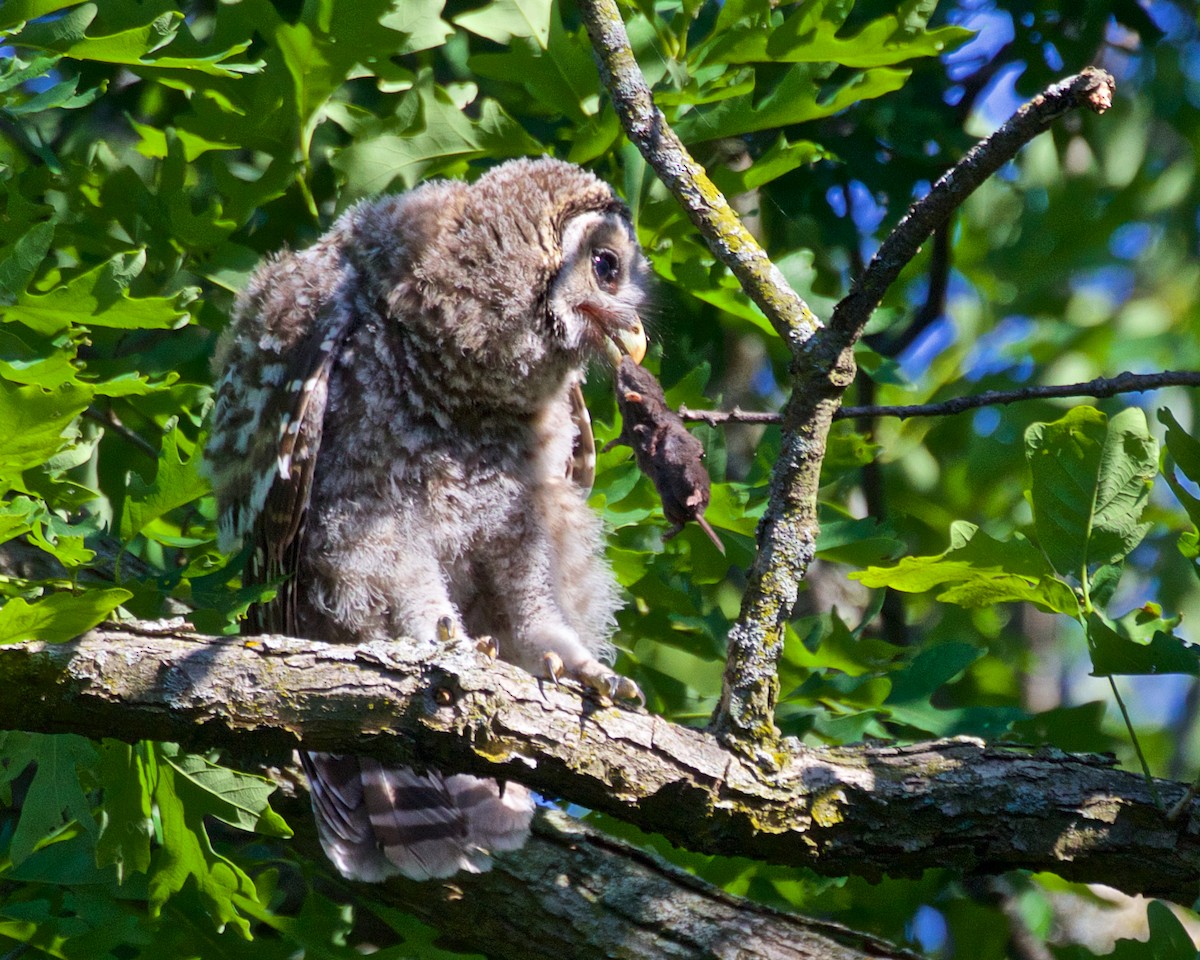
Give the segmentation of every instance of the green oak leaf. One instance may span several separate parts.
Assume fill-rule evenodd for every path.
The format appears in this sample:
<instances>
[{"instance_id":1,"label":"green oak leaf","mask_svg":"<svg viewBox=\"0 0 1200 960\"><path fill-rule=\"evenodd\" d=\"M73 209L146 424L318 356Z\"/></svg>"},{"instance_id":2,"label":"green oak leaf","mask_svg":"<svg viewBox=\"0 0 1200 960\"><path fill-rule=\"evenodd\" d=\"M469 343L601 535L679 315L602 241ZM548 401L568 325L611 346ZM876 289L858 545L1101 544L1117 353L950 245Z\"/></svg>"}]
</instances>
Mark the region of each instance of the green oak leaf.
<instances>
[{"instance_id":1,"label":"green oak leaf","mask_svg":"<svg viewBox=\"0 0 1200 960\"><path fill-rule=\"evenodd\" d=\"M182 434L177 426L163 437L162 451L157 463L157 471L153 483L147 483L137 475L131 476L120 526L122 541L128 543L156 520L176 508L192 502L207 493L210 489L208 480L200 474L200 458L197 452L184 461L179 448Z\"/></svg>"},{"instance_id":2,"label":"green oak leaf","mask_svg":"<svg viewBox=\"0 0 1200 960\"><path fill-rule=\"evenodd\" d=\"M1150 526L1139 522L1158 468L1157 442L1150 436L1142 410L1130 407L1109 420L1104 414L1090 407L1076 407L1057 422L1032 424L1025 433L1026 454L1031 474L1030 496L1038 539L1053 567L1061 574L1084 578L1095 565L1117 563L1139 544Z\"/></svg>"},{"instance_id":3,"label":"green oak leaf","mask_svg":"<svg viewBox=\"0 0 1200 960\"><path fill-rule=\"evenodd\" d=\"M1085 624L1094 676L1183 674L1200 676L1200 645L1190 644L1169 631L1179 620L1162 620L1153 613L1142 610L1113 621L1094 611L1087 616Z\"/></svg>"},{"instance_id":4,"label":"green oak leaf","mask_svg":"<svg viewBox=\"0 0 1200 960\"><path fill-rule=\"evenodd\" d=\"M958 521L951 525L951 545L943 554L924 557L906 557L892 567L871 567L849 575L871 587L889 587L906 592L923 592L939 587L947 587L936 599L970 608L983 607L1005 602L1028 601L1054 612L1078 615L1079 605L1071 586L1055 577L1045 559L1029 541L1018 533L1006 541L999 541L978 530L974 524Z\"/></svg>"},{"instance_id":5,"label":"green oak leaf","mask_svg":"<svg viewBox=\"0 0 1200 960\"><path fill-rule=\"evenodd\" d=\"M120 588L88 590L79 594L53 593L31 603L19 597L10 598L0 609L0 644L34 641L57 643L73 640L103 621L121 604L133 595L130 591Z\"/></svg>"}]
</instances>

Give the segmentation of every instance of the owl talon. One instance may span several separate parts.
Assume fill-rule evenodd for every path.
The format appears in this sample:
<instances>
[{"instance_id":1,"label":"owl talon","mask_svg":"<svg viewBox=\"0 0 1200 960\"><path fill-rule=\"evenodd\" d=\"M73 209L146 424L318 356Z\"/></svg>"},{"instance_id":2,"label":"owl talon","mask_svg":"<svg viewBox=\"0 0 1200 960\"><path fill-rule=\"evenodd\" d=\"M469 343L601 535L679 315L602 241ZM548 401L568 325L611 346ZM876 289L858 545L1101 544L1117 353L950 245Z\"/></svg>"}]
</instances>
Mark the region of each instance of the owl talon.
<instances>
[{"instance_id":1,"label":"owl talon","mask_svg":"<svg viewBox=\"0 0 1200 960\"><path fill-rule=\"evenodd\" d=\"M436 628L438 640L443 644L448 643L454 639L456 635L456 630L454 622L450 616L442 616L437 621Z\"/></svg>"},{"instance_id":2,"label":"owl talon","mask_svg":"<svg viewBox=\"0 0 1200 960\"><path fill-rule=\"evenodd\" d=\"M645 708L646 704L645 695L634 681L627 677L614 675L616 681L611 698L617 700L636 701L639 708Z\"/></svg>"},{"instance_id":3,"label":"owl talon","mask_svg":"<svg viewBox=\"0 0 1200 960\"><path fill-rule=\"evenodd\" d=\"M543 654L543 661L546 671L548 677L555 685L559 685L559 680L565 673L565 668L562 660L560 656L552 652L547 652Z\"/></svg>"},{"instance_id":4,"label":"owl talon","mask_svg":"<svg viewBox=\"0 0 1200 960\"><path fill-rule=\"evenodd\" d=\"M478 651L482 653L490 659L494 660L498 658L499 654L499 644L497 639L491 636L483 636L476 639L476 647Z\"/></svg>"},{"instance_id":5,"label":"owl talon","mask_svg":"<svg viewBox=\"0 0 1200 960\"><path fill-rule=\"evenodd\" d=\"M645 707L645 696L634 681L610 670L597 662L586 663L576 672L575 676L585 689L593 691L602 698L615 702L626 701L636 701L639 707Z\"/></svg>"}]
</instances>

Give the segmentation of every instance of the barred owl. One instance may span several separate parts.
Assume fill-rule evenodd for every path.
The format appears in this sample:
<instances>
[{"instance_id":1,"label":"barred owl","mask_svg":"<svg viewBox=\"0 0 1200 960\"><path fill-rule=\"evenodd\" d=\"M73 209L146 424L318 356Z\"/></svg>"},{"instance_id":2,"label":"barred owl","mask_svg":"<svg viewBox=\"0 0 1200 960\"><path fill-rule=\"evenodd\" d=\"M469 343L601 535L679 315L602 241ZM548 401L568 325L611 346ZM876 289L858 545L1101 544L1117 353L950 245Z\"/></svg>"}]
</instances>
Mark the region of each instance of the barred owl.
<instances>
[{"instance_id":1,"label":"barred owl","mask_svg":"<svg viewBox=\"0 0 1200 960\"><path fill-rule=\"evenodd\" d=\"M626 209L605 184L572 164L546 158L506 162L472 183L430 182L401 195L362 203L345 213L312 248L269 258L255 273L215 354L218 390L206 463L218 498L221 542L225 550L249 540L248 581L282 581L274 600L252 612L248 630L351 643L405 638L428 645L457 635L495 637L501 657L539 675L569 675L612 696L637 697L637 687L608 668L618 591L603 556L601 523L585 503L595 449L579 386L589 357L617 346L640 357L645 345L638 314L646 270ZM345 876L374 881L396 873L419 879L488 869L490 851L516 848L527 836L533 806L528 790L486 779L386 767L368 758L308 752L303 756L322 844Z\"/></svg>"}]
</instances>

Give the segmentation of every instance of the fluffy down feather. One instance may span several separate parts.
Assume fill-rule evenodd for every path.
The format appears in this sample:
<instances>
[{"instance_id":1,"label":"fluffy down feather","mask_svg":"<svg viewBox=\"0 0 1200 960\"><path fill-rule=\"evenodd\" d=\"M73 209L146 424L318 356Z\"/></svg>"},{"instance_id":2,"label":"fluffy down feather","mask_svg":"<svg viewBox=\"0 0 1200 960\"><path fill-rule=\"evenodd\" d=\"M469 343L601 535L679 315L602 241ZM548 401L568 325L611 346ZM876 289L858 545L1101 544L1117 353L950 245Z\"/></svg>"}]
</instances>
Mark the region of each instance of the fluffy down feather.
<instances>
[{"instance_id":1,"label":"fluffy down feather","mask_svg":"<svg viewBox=\"0 0 1200 960\"><path fill-rule=\"evenodd\" d=\"M601 523L585 504L595 446L577 388L589 358L620 332L637 327L645 267L624 207L605 184L575 166L544 158L500 165L473 184L437 182L349 209L313 247L272 257L259 268L241 298L213 362L219 381L207 462L218 499L223 547L250 544L247 579L282 584L274 601L252 612L248 629L351 643L382 640L436 644L446 634L495 636L502 657L540 675L551 662L598 688L618 689L606 666L618 591L604 559ZM396 872L420 879L488 869L490 852L518 847L527 834L533 804L526 789L484 779L386 768L369 758L309 753L304 758L323 846L345 876L376 881Z\"/></svg>"}]
</instances>

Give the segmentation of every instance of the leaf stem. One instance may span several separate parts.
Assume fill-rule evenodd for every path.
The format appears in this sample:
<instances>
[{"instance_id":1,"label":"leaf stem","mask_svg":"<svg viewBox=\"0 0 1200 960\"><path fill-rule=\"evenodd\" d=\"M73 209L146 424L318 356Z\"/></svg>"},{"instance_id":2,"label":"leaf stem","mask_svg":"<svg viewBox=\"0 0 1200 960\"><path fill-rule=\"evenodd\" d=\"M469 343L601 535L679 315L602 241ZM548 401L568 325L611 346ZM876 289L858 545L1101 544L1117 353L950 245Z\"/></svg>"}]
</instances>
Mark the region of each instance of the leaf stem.
<instances>
[{"instance_id":1,"label":"leaf stem","mask_svg":"<svg viewBox=\"0 0 1200 960\"><path fill-rule=\"evenodd\" d=\"M1146 782L1156 806L1165 812L1165 808L1137 736L1128 712L1115 681L1115 677L1109 675L1108 680L1130 736L1135 752L1143 771Z\"/></svg>"},{"instance_id":2,"label":"leaf stem","mask_svg":"<svg viewBox=\"0 0 1200 960\"><path fill-rule=\"evenodd\" d=\"M1165 812L1166 808L1158 791L1155 782L1131 719L1113 675L1109 674L1107 678L1125 724L1131 742L1143 772L1149 790L1156 806ZM1083 597L1084 617L1091 615L1094 611L1090 596L1088 571L1085 564L1080 574L1081 586ZM1080 618L1090 647L1091 639L1086 620Z\"/></svg>"}]
</instances>

